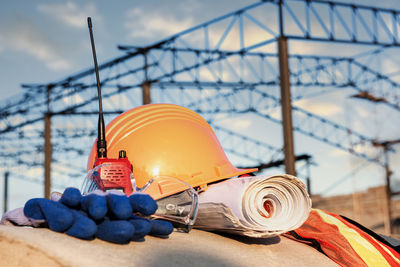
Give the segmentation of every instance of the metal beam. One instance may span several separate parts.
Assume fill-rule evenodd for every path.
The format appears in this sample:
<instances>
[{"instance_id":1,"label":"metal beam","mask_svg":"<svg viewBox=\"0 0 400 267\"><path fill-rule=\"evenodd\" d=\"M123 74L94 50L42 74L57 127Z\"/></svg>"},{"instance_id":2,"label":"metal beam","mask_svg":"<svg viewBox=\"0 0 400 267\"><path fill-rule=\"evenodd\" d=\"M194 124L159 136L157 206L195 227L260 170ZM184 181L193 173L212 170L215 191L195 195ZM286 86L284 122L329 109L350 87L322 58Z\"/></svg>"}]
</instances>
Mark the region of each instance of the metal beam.
<instances>
[{"instance_id":1,"label":"metal beam","mask_svg":"<svg viewBox=\"0 0 400 267\"><path fill-rule=\"evenodd\" d=\"M7 170L4 174L4 193L3 197L4 195L3 202L3 214L7 212L8 208L8 183L9 173Z\"/></svg>"},{"instance_id":2,"label":"metal beam","mask_svg":"<svg viewBox=\"0 0 400 267\"><path fill-rule=\"evenodd\" d=\"M391 177L393 172L390 168L389 157L389 152L392 146L400 143L400 139L394 140L379 142L375 142L373 145L377 147L381 147L383 149L384 157L385 180L385 198L383 210L384 218L384 224L385 234L389 236L393 233L392 220L392 196L394 195L391 188Z\"/></svg>"},{"instance_id":3,"label":"metal beam","mask_svg":"<svg viewBox=\"0 0 400 267\"><path fill-rule=\"evenodd\" d=\"M44 116L44 197L46 198L50 198L51 184L51 171L52 155L51 132L51 110L50 103L52 86L48 86L47 89L47 111Z\"/></svg>"},{"instance_id":4,"label":"metal beam","mask_svg":"<svg viewBox=\"0 0 400 267\"><path fill-rule=\"evenodd\" d=\"M285 163L285 169L286 173L296 176L295 162L294 143L293 139L292 116L291 96L290 91L290 80L289 67L288 54L287 39L284 37L280 37L278 40L279 62L280 76L281 104L282 123L284 144L283 149L285 157L284 159Z\"/></svg>"},{"instance_id":5,"label":"metal beam","mask_svg":"<svg viewBox=\"0 0 400 267\"><path fill-rule=\"evenodd\" d=\"M44 195L45 199L50 197L51 183L51 167L52 155L51 134L51 118L50 114L45 114L44 121L44 126L45 124L44 131L44 153L45 157L44 164Z\"/></svg>"},{"instance_id":6,"label":"metal beam","mask_svg":"<svg viewBox=\"0 0 400 267\"><path fill-rule=\"evenodd\" d=\"M154 87L164 87L178 86L184 97L180 99L176 98L177 104L184 105L190 97L188 88L208 86L221 91L213 100L199 100L207 103L208 111L199 105L192 105L196 111L215 112L253 112L276 122L281 123L277 118L267 117L264 107L260 102L267 101L267 108L274 107L279 104L281 100L274 101L266 95L278 82L278 66L275 55L259 52L281 37L324 42L378 45L387 47L398 46L399 40L398 32L400 11L396 10L325 1L271 0L257 3L174 35L161 41L140 49L127 48L127 54L105 63L99 67L106 77L102 82L105 89L105 97L109 97L110 113L126 108L112 106L116 95L142 87L143 93L143 102L150 103L150 86L143 86L143 82L149 82ZM69 114L73 113L90 114L91 103L98 100L91 92L91 88L95 86L90 78L95 70L91 68L49 84L54 88L52 95L53 113L45 110L46 100L41 93L45 91L48 85L35 85L27 89L37 88L34 94L32 89L17 101L0 109L0 134L8 138L14 136L15 142L9 143L2 141L10 148L7 153L15 153L13 143L28 144L32 140L19 136L19 129L23 132L28 128L38 128L38 122L44 119L43 114ZM397 90L400 86L389 76L345 58L327 63L312 56L302 56L306 58L314 57L317 64L301 65L297 72L294 62L301 57L290 56L292 95L297 98L296 86L308 86L311 91L313 86L325 86L333 91L341 87L352 87L359 91L365 91L371 87L376 87L378 91L377 97L383 97L395 108L399 106ZM293 129L372 161L372 156L357 149L358 142L364 149L370 145L370 140L348 129L302 110L292 107ZM226 104L224 96L230 85L248 91L249 99L244 105L240 94L234 93L226 98L230 103ZM279 8L281 12L280 21L265 20L267 11L275 15ZM250 39L255 35L246 33L249 28L263 31L253 43ZM337 63L342 61L350 67L341 71ZM338 71L344 79L336 85ZM292 25L299 27L297 31L289 32ZM169 94L169 88L162 88L162 94ZM324 77L324 71L329 77L321 81L318 77ZM310 122L314 127L307 128L305 121ZM27 159L21 156L17 159L23 162ZM231 50L230 42L237 45ZM356 76L351 75L357 67ZM385 88L381 90L380 80ZM51 129L47 129L49 135L51 137ZM147 57L143 63L143 54ZM51 139L47 145L51 148ZM51 159L51 152L46 158ZM31 123L33 127L25 127ZM67 158L59 158L65 162ZM301 8L294 8L297 4ZM161 101L155 98L154 102ZM363 36L361 30L366 32Z\"/></svg>"},{"instance_id":7,"label":"metal beam","mask_svg":"<svg viewBox=\"0 0 400 267\"><path fill-rule=\"evenodd\" d=\"M142 101L143 105L152 103L151 102L151 83L149 82L144 82L142 85L142 96L143 100Z\"/></svg>"}]
</instances>

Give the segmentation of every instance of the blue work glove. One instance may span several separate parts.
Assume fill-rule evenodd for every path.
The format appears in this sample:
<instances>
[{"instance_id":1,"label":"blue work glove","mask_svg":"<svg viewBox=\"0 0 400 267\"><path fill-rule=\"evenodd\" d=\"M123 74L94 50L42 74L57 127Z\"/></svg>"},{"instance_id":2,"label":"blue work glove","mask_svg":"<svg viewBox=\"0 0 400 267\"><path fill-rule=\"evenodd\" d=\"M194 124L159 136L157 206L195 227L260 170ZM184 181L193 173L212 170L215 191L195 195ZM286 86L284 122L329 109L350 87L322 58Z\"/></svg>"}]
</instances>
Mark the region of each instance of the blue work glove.
<instances>
[{"instance_id":1,"label":"blue work glove","mask_svg":"<svg viewBox=\"0 0 400 267\"><path fill-rule=\"evenodd\" d=\"M132 240L138 240L143 239L145 235L150 234L156 236L167 236L173 231L173 227L171 223L166 221L146 219L133 214L141 214L147 216L152 215L157 209L157 204L149 195L143 194L133 194L128 197L119 192L95 192L83 197L77 188L67 188L58 202L42 198L37 198L29 200L24 207L24 213L31 220L39 222L46 222L50 229L59 232L64 232L68 235L83 239L91 239L95 237L107 241L121 244L128 243Z\"/></svg>"}]
</instances>

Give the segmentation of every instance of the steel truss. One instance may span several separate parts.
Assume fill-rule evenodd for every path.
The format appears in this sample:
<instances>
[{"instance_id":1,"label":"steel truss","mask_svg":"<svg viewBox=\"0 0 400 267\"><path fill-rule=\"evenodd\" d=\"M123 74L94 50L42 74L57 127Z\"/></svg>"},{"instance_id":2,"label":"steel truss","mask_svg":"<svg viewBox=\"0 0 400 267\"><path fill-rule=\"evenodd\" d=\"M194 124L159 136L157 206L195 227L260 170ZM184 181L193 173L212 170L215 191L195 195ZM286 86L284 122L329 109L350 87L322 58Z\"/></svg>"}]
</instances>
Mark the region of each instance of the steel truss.
<instances>
[{"instance_id":1,"label":"steel truss","mask_svg":"<svg viewBox=\"0 0 400 267\"><path fill-rule=\"evenodd\" d=\"M219 118L233 118L239 115L252 114L265 121L281 124L279 113L281 97L279 89L280 77L277 41L281 38L298 42L331 44L368 45L375 49L362 54L344 55L329 55L289 54L293 125L295 131L370 161L385 165L381 150L372 144L376 141L374 136L360 132L296 106L297 101L333 92L349 90L356 94L368 93L377 99L397 116L400 109L400 81L396 74L366 61L369 56L380 57L384 52L399 46L400 11L396 10L324 1L310 1L290 0L286 1L262 1L182 32L147 47L118 46L124 54L99 66L103 92L104 110L108 120L121 112L142 104L142 92L143 84L151 85L151 102L165 102L183 105L201 114L211 123L227 152L235 158L238 165L259 165L283 159L282 147L218 125ZM43 174L43 123L46 113L51 117L53 176L57 184L69 184L69 177L83 177L85 170L84 162L95 136L96 126L97 100L96 85L93 68L78 73L50 83L25 85L26 93L18 99L9 99L0 105L1 157L6 167L19 174L19 166L25 166L31 170L23 176L32 180Z\"/></svg>"}]
</instances>

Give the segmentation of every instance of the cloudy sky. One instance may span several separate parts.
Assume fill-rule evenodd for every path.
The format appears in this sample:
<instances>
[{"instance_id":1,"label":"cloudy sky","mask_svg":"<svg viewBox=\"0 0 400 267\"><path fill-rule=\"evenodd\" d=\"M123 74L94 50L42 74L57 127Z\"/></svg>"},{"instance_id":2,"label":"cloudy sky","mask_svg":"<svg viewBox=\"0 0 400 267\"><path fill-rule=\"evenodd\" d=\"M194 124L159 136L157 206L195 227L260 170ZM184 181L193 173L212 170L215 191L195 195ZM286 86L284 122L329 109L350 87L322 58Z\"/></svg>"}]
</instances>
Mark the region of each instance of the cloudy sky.
<instances>
[{"instance_id":1,"label":"cloudy sky","mask_svg":"<svg viewBox=\"0 0 400 267\"><path fill-rule=\"evenodd\" d=\"M181 1L115 1L111 6L109 1L18 1L4 0L0 12L0 76L2 83L0 90L2 99L22 91L19 86L22 83L40 83L52 81L90 66L92 60L86 21L86 17L91 16L94 24L94 33L99 63L121 54L116 48L117 44L125 44L146 45L220 15L237 9L253 2L249 0L239 1L197 1L193 0Z\"/></svg>"},{"instance_id":2,"label":"cloudy sky","mask_svg":"<svg viewBox=\"0 0 400 267\"><path fill-rule=\"evenodd\" d=\"M183 30L255 2L255 0L205 0L201 1L191 0L180 1L176 0L161 1L153 0L142 1L136 0L125 0L115 1L111 4L106 0L90 1L84 0L80 1L68 0L53 1L49 0L23 1L2 0L2 7L0 11L0 78L2 83L0 89L1 99L20 93L20 83L40 83L52 81L83 69L90 65L91 61L90 47L87 30L86 17L91 15L95 29L95 38L99 62L112 58L121 53L116 49L116 44L123 44L146 45ZM379 2L380 7L400 8L400 3L395 0L384 0ZM370 0L356 1L346 1L373 5L377 2Z\"/></svg>"},{"instance_id":3,"label":"cloudy sky","mask_svg":"<svg viewBox=\"0 0 400 267\"><path fill-rule=\"evenodd\" d=\"M145 1L133 0L109 1L103 0L91 1L63 0L55 1L51 0L23 1L2 0L0 15L0 104L8 98L25 91L19 85L25 83L45 83L54 81L92 66L93 62L86 21L87 16L92 16L98 61L100 63L122 54L116 48L118 44L147 45L178 32L207 21L255 2L254 0L171 0L165 1L149 0ZM360 162L340 150L330 149L330 159L318 163L320 168L316 173L321 176L325 173L334 173L338 166L351 170L350 166L362 166ZM329 100L330 96L324 98L300 101L298 106L318 111L319 115L331 118L342 118L344 108ZM248 119L238 120L233 125L231 121L221 121L220 125L230 125L243 130L255 129L256 123ZM350 105L348 109L347 123L357 123L356 117L371 116L363 110ZM395 0L381 0L378 6L400 9L400 2ZM295 52L304 52L317 51L319 47L297 45ZM375 125L360 125L366 131L384 126L376 114ZM316 186L323 189L329 187L330 181L316 180ZM312 148L317 153L328 149L326 145L320 145ZM372 0L355 1L345 1L373 5L377 2ZM308 142L307 137L296 136L298 142ZM340 172L343 178L352 171ZM333 161L340 165L330 164L329 160ZM380 113L378 107L374 114ZM272 129L262 129L268 132Z\"/></svg>"}]
</instances>

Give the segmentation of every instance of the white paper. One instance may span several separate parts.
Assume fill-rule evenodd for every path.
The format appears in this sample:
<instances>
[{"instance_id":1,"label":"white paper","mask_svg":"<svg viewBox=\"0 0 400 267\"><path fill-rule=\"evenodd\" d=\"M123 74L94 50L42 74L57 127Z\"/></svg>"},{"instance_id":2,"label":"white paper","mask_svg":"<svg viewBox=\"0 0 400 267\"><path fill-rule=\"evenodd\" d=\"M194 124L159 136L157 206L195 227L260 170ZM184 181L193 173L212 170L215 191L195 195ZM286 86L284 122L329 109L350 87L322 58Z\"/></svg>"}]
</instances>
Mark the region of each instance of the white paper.
<instances>
[{"instance_id":1,"label":"white paper","mask_svg":"<svg viewBox=\"0 0 400 267\"><path fill-rule=\"evenodd\" d=\"M306 191L305 186L298 178L285 174L267 177L265 176L252 176L248 177L232 178L209 186L207 190L199 194L199 209L196 222L194 227L206 230L227 232L255 237L271 237L300 227L308 217L311 207L311 200Z\"/></svg>"}]
</instances>

